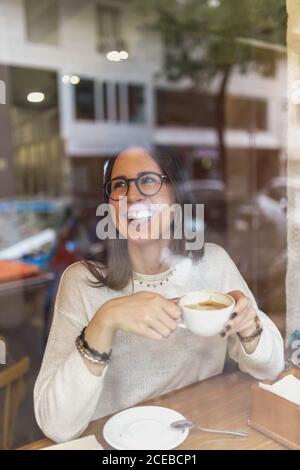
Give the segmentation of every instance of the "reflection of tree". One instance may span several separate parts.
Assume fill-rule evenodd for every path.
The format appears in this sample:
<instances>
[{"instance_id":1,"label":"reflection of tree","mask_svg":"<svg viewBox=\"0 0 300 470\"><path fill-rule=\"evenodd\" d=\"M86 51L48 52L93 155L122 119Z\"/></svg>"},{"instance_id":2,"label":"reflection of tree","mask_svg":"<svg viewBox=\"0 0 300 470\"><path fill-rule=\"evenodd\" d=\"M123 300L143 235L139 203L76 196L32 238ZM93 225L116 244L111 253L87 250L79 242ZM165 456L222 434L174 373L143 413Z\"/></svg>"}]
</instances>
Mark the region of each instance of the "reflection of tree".
<instances>
[{"instance_id":1,"label":"reflection of tree","mask_svg":"<svg viewBox=\"0 0 300 470\"><path fill-rule=\"evenodd\" d=\"M214 80L217 82L216 101L216 125L218 137L221 173L225 178L226 158L226 150L224 140L224 130L226 126L225 99L227 86L234 67L238 66L242 71L246 71L254 65L267 73L274 67L276 56L274 50L264 47L258 47L260 41L284 45L286 33L286 13L285 0L146 0L133 2L145 10L145 14L152 13L154 19L150 22L152 28L160 33L165 46L164 67L163 72L168 79L175 81L188 78L196 89L202 88Z\"/></svg>"}]
</instances>

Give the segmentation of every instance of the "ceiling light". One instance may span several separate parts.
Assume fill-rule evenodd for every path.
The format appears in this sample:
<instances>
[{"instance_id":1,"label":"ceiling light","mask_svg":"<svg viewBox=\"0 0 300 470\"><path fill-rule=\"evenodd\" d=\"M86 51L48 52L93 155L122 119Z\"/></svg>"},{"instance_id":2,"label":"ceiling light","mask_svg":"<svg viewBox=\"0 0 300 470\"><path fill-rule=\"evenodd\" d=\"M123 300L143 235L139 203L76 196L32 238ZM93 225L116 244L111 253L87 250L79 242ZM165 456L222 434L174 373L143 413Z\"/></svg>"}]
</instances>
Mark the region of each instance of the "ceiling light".
<instances>
[{"instance_id":1,"label":"ceiling light","mask_svg":"<svg viewBox=\"0 0 300 470\"><path fill-rule=\"evenodd\" d=\"M108 52L106 56L108 60L112 61L116 61L116 62L121 60L120 54L119 52L114 50L115 51L112 51Z\"/></svg>"},{"instance_id":2,"label":"ceiling light","mask_svg":"<svg viewBox=\"0 0 300 470\"><path fill-rule=\"evenodd\" d=\"M128 53L128 52L123 50L121 51L120 51L119 55L122 60L124 60L128 59L129 54Z\"/></svg>"},{"instance_id":3,"label":"ceiling light","mask_svg":"<svg viewBox=\"0 0 300 470\"><path fill-rule=\"evenodd\" d=\"M79 76L75 75L72 75L70 79L71 84L76 85L80 83L80 79Z\"/></svg>"},{"instance_id":4,"label":"ceiling light","mask_svg":"<svg viewBox=\"0 0 300 470\"><path fill-rule=\"evenodd\" d=\"M27 95L27 100L32 103L39 103L43 101L44 101L45 96L44 93L40 92L32 92Z\"/></svg>"},{"instance_id":5,"label":"ceiling light","mask_svg":"<svg viewBox=\"0 0 300 470\"><path fill-rule=\"evenodd\" d=\"M65 84L69 84L70 80L70 76L68 75L64 75L62 78L62 82Z\"/></svg>"}]
</instances>

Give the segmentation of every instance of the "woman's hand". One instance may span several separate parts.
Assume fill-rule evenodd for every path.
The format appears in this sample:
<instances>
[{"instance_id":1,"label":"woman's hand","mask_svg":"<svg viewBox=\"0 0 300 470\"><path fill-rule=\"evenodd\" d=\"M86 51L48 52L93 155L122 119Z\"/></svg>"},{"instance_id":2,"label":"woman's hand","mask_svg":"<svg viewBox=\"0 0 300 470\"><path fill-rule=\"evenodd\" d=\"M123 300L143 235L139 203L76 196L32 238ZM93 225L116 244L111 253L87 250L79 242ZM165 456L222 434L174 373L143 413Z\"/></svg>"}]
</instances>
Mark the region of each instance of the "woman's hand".
<instances>
[{"instance_id":1,"label":"woman's hand","mask_svg":"<svg viewBox=\"0 0 300 470\"><path fill-rule=\"evenodd\" d=\"M239 333L241 336L246 337L252 335L256 330L256 323L255 319L257 314L253 306L252 301L248 298L240 291L233 291L228 293L235 299L236 303L235 310L226 324L221 334L222 338L228 336L234 333Z\"/></svg>"},{"instance_id":2,"label":"woman's hand","mask_svg":"<svg viewBox=\"0 0 300 470\"><path fill-rule=\"evenodd\" d=\"M177 306L175 301L169 300L158 294L144 291L131 295L112 299L103 304L98 310L87 327L85 332L85 336L89 346L101 352L109 352L112 347L113 339L115 333L117 329L138 335L153 339L161 339L167 336L177 328L176 320L181 316L181 309ZM95 365L84 359L86 365L92 374L100 376L104 369L104 365Z\"/></svg>"},{"instance_id":3,"label":"woman's hand","mask_svg":"<svg viewBox=\"0 0 300 470\"><path fill-rule=\"evenodd\" d=\"M95 316L96 323L114 333L118 329L141 336L153 339L161 339L169 336L171 332L175 330L177 326L176 321L181 315L181 308L174 302L169 300L158 294L146 291L142 291L132 295L116 298L110 300L100 307Z\"/></svg>"}]
</instances>

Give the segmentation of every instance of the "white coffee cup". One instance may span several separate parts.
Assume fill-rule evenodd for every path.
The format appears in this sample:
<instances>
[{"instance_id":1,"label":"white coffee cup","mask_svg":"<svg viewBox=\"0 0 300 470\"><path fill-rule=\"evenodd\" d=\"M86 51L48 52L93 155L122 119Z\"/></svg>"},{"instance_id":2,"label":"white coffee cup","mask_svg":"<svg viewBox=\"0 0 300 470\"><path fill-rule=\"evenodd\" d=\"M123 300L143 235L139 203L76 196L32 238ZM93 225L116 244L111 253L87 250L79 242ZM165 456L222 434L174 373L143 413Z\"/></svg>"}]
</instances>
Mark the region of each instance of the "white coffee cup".
<instances>
[{"instance_id":1,"label":"white coffee cup","mask_svg":"<svg viewBox=\"0 0 300 470\"><path fill-rule=\"evenodd\" d=\"M206 291L198 291L190 292L182 296L179 302L179 306L181 307L183 320L178 322L178 327L186 328L198 335L205 337L211 337L220 333L223 329L230 316L233 312L235 307L235 301L233 297L226 293L211 291ZM188 306L199 303L214 302L213 301L222 303L227 306L223 308L214 309L211 307L207 308L203 307L200 309L189 308Z\"/></svg>"}]
</instances>

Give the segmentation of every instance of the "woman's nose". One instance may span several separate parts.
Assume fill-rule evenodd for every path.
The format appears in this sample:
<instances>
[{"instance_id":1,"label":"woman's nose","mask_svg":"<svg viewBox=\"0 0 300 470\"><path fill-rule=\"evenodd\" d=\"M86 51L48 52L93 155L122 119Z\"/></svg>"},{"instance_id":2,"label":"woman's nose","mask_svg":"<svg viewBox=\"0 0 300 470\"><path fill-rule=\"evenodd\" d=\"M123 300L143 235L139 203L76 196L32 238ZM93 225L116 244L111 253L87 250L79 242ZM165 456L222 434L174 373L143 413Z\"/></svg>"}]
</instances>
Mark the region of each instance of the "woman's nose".
<instances>
[{"instance_id":1,"label":"woman's nose","mask_svg":"<svg viewBox=\"0 0 300 470\"><path fill-rule=\"evenodd\" d=\"M133 202L144 199L143 198L143 195L139 192L134 182L135 181L131 181L129 185L128 193L127 194L127 198L128 202Z\"/></svg>"}]
</instances>

